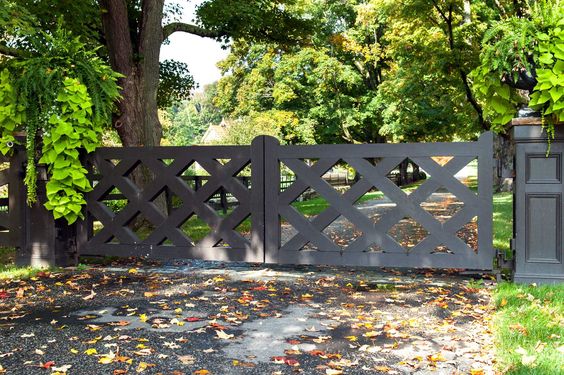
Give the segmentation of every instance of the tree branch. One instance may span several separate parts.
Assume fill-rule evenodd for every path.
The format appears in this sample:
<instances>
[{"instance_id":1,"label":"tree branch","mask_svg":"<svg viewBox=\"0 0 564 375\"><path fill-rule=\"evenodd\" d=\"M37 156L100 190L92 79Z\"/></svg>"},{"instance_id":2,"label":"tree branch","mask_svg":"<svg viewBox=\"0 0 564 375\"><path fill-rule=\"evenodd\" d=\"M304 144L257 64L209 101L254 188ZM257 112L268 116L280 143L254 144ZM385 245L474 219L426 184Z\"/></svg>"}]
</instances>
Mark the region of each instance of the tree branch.
<instances>
[{"instance_id":1,"label":"tree branch","mask_svg":"<svg viewBox=\"0 0 564 375\"><path fill-rule=\"evenodd\" d=\"M163 40L168 38L172 33L181 31L202 37L214 38L218 38L226 35L225 33L221 33L203 28L195 25L179 22L173 22L163 27Z\"/></svg>"},{"instance_id":2,"label":"tree branch","mask_svg":"<svg viewBox=\"0 0 564 375\"><path fill-rule=\"evenodd\" d=\"M15 48L9 47L3 44L0 44L0 54L15 57L22 57L26 55L27 54L23 51Z\"/></svg>"}]
</instances>

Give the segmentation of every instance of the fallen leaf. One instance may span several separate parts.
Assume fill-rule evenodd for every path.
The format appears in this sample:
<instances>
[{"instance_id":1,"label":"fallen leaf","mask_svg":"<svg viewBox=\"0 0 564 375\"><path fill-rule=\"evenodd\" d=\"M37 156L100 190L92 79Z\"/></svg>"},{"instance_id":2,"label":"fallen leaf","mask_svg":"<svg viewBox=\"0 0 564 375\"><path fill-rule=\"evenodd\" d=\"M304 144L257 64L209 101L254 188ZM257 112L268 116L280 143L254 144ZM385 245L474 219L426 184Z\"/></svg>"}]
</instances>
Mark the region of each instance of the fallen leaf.
<instances>
[{"instance_id":1,"label":"fallen leaf","mask_svg":"<svg viewBox=\"0 0 564 375\"><path fill-rule=\"evenodd\" d=\"M199 369L201 370L197 370L192 373L195 375L206 375L211 373L208 370L204 369Z\"/></svg>"},{"instance_id":2,"label":"fallen leaf","mask_svg":"<svg viewBox=\"0 0 564 375\"><path fill-rule=\"evenodd\" d=\"M197 322L201 320L200 318L196 317L188 317L184 319L184 321L189 322Z\"/></svg>"},{"instance_id":3,"label":"fallen leaf","mask_svg":"<svg viewBox=\"0 0 564 375\"><path fill-rule=\"evenodd\" d=\"M41 363L40 366L42 368L49 369L54 366L55 366L55 362L53 361L49 361L45 363Z\"/></svg>"},{"instance_id":4,"label":"fallen leaf","mask_svg":"<svg viewBox=\"0 0 564 375\"><path fill-rule=\"evenodd\" d=\"M83 296L83 300L90 300L94 298L94 295L95 297L97 293L94 292L94 290L91 290L91 293L88 295L84 297Z\"/></svg>"},{"instance_id":5,"label":"fallen leaf","mask_svg":"<svg viewBox=\"0 0 564 375\"><path fill-rule=\"evenodd\" d=\"M220 339L230 339L234 337L234 335L232 334L228 334L221 330L218 330L217 329L216 334Z\"/></svg>"},{"instance_id":6,"label":"fallen leaf","mask_svg":"<svg viewBox=\"0 0 564 375\"><path fill-rule=\"evenodd\" d=\"M186 365L190 365L194 364L195 360L195 357L191 355L183 355L181 356L177 356L177 357L182 364Z\"/></svg>"},{"instance_id":7,"label":"fallen leaf","mask_svg":"<svg viewBox=\"0 0 564 375\"><path fill-rule=\"evenodd\" d=\"M61 366L55 366L51 368L52 371L57 372L65 373L73 366L71 365L65 365Z\"/></svg>"}]
</instances>

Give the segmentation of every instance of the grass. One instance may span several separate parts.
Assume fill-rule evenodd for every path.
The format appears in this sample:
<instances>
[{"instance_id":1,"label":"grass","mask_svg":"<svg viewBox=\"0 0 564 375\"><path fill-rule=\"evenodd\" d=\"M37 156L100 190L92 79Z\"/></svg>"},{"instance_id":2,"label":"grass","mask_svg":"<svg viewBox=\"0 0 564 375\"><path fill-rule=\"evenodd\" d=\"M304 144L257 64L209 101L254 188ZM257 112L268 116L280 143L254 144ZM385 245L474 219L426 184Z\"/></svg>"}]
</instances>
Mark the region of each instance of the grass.
<instances>
[{"instance_id":1,"label":"grass","mask_svg":"<svg viewBox=\"0 0 564 375\"><path fill-rule=\"evenodd\" d=\"M46 270L41 268L35 267L23 267L15 265L15 248L4 247L0 247L0 280L4 280L11 279L9 280L25 279L30 278L42 271Z\"/></svg>"},{"instance_id":2,"label":"grass","mask_svg":"<svg viewBox=\"0 0 564 375\"><path fill-rule=\"evenodd\" d=\"M564 374L564 285L544 286L526 286L507 283L501 283L496 289L494 295L494 302L497 309L493 322L496 344L496 356L499 368L503 372L513 375L530 374Z\"/></svg>"},{"instance_id":3,"label":"grass","mask_svg":"<svg viewBox=\"0 0 564 375\"><path fill-rule=\"evenodd\" d=\"M509 242L513 235L513 197L512 193L495 193L493 199L493 227L494 241L493 239L494 248L504 251L508 258L512 258Z\"/></svg>"}]
</instances>

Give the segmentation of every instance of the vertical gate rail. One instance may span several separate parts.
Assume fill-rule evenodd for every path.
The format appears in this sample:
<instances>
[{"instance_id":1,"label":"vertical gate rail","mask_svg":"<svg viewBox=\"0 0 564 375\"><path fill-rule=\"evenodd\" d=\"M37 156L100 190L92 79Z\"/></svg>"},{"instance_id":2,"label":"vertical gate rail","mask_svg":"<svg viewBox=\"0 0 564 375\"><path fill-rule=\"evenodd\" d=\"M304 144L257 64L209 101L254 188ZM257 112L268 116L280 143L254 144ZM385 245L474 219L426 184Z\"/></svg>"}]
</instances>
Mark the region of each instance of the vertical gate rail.
<instances>
[{"instance_id":1,"label":"vertical gate rail","mask_svg":"<svg viewBox=\"0 0 564 375\"><path fill-rule=\"evenodd\" d=\"M483 269L492 270L494 253L492 242L493 151L493 135L485 132L477 142L443 143L340 145L280 146L274 138L266 137L264 141L265 153L264 199L269 208L264 211L265 262L270 263L313 264L369 266L420 267ZM408 157L429 174L429 178L408 196L385 175ZM443 224L420 206L440 187L446 188L464 203L464 207ZM353 205L362 196L376 187L397 205L383 216L376 224ZM428 236L408 251L387 233L403 217L412 217L428 232ZM363 176L347 191L341 195L320 177L342 160ZM329 207L311 220L299 213L291 204L305 191L312 188L329 203ZM349 220L362 234L343 249L322 231L341 216ZM476 194L453 176L474 159L478 159L478 190ZM478 248L476 252L457 236L455 232L477 216L478 236ZM282 193L278 185L281 163L295 172L296 181ZM281 246L281 217L296 229L298 233ZM452 156L451 160L443 166L433 160L432 156ZM372 245L378 245L383 251L369 251ZM318 250L304 249L307 243L314 245ZM446 246L449 252L435 250L440 246ZM311 166L306 163L306 159L318 160ZM370 161L376 158L380 160L375 167Z\"/></svg>"},{"instance_id":2,"label":"vertical gate rail","mask_svg":"<svg viewBox=\"0 0 564 375\"><path fill-rule=\"evenodd\" d=\"M114 148L100 148L86 159L94 179L94 187L87 197L87 217L79 229L79 251L83 255L145 256L155 258L189 258L232 261L264 261L262 250L251 248L251 242L234 229L251 215L251 190L235 176L251 163L251 148L243 146L194 146L190 147ZM222 217L206 202L221 189L229 191L239 202L232 212ZM209 173L209 179L197 191L188 185L182 176L195 162ZM180 227L194 216L210 227L210 231L203 239L195 240L189 237ZM159 200L163 193L175 196L182 202L169 212L159 208ZM141 238L134 230L135 221L141 217L150 223L151 231L146 238ZM144 172L152 176L150 182L141 187L135 184L132 177L138 167L145 168ZM121 198L128 203L118 212L112 211L106 204L117 190Z\"/></svg>"}]
</instances>

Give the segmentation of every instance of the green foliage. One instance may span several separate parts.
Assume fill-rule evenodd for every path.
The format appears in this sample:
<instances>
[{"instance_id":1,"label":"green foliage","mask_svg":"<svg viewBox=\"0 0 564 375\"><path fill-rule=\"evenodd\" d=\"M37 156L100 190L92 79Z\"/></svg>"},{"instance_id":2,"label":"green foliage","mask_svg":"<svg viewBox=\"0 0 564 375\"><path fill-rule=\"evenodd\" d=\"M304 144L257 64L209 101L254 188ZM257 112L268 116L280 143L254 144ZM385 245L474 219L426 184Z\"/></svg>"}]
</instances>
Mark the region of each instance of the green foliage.
<instances>
[{"instance_id":1,"label":"green foliage","mask_svg":"<svg viewBox=\"0 0 564 375\"><path fill-rule=\"evenodd\" d=\"M285 43L291 43L306 40L314 24L311 19L304 17L298 0L207 0L197 7L197 16L201 24L208 30L215 32L220 40L227 42L231 38L236 40L242 38L247 40L258 41L270 40Z\"/></svg>"},{"instance_id":2,"label":"green foliage","mask_svg":"<svg viewBox=\"0 0 564 375\"><path fill-rule=\"evenodd\" d=\"M382 42L387 48L383 51L388 61L388 68L385 72L385 78L379 88L376 102L378 111L382 112L383 124L380 132L388 138L397 141L419 141L450 140L454 137L463 138L471 138L480 131L482 126L476 109L472 106L467 93L464 75L477 65L480 47L479 43L485 28L485 24L491 15L491 10L485 1L469 1L469 14L463 7L463 2L414 0L404 1L400 7L397 2L382 0L372 2L376 7L375 13L385 22L386 30Z\"/></svg>"},{"instance_id":3,"label":"green foliage","mask_svg":"<svg viewBox=\"0 0 564 375\"><path fill-rule=\"evenodd\" d=\"M87 175L88 171L82 166L79 158L81 148L88 153L93 151L99 143L103 128L100 122L92 121L92 102L85 86L76 79L65 78L63 82L64 86L57 96L56 100L61 109L59 113L53 113L49 119L50 130L44 133L42 152L42 156L39 162L47 165L50 179L46 186L47 201L45 207L52 211L55 219L63 217L70 223L83 216L81 212L82 206L86 203L83 193L92 190Z\"/></svg>"},{"instance_id":4,"label":"green foliage","mask_svg":"<svg viewBox=\"0 0 564 375\"><path fill-rule=\"evenodd\" d=\"M307 124L301 123L295 114L289 111L274 110L259 112L252 112L248 115L240 119L229 122L225 134L219 142L220 144L233 145L249 145L256 136L263 135L269 135L278 138L283 143L302 143L300 144L314 143L312 129L307 127Z\"/></svg>"},{"instance_id":5,"label":"green foliage","mask_svg":"<svg viewBox=\"0 0 564 375\"><path fill-rule=\"evenodd\" d=\"M504 373L513 375L544 374L564 374L564 357L562 353L562 339L564 332L563 318L564 314L564 284L536 286L534 284L529 286L510 283L502 283L496 287L493 300L496 311L492 322L493 332L495 336L495 351L499 369Z\"/></svg>"},{"instance_id":6,"label":"green foliage","mask_svg":"<svg viewBox=\"0 0 564 375\"><path fill-rule=\"evenodd\" d=\"M30 204L36 201L36 162L46 163L50 180L47 185L47 208L52 210L55 218L65 217L70 224L79 217L84 200L82 193L90 190L90 184L86 177L86 171L80 164L79 151L92 152L99 143L103 125L109 125L114 102L119 96L116 81L118 77L108 66L79 40L60 28L52 34L39 32L35 39L32 35L28 39L36 53L25 58L4 60L0 81L0 100L2 107L0 114L0 127L2 134L0 141L0 152L7 154L14 142L13 131L25 131L28 160L25 180ZM40 151L36 145L38 139L42 143Z\"/></svg>"},{"instance_id":7,"label":"green foliage","mask_svg":"<svg viewBox=\"0 0 564 375\"><path fill-rule=\"evenodd\" d=\"M482 127L477 111L468 100L466 74L477 66L481 39L487 23L495 14L494 6L486 1L471 2L471 21L466 21L462 2L414 0L399 2L388 0L332 0L312 1L301 1L304 12L317 22L317 27L310 37L311 43L299 48L273 43L255 43L251 40L237 40L232 47L230 56L219 65L226 74L219 82L216 103L227 117L242 118L252 112L287 111L294 113L302 124L313 131L315 141L325 143L355 142L372 143L387 139L416 141L473 137Z\"/></svg>"},{"instance_id":8,"label":"green foliage","mask_svg":"<svg viewBox=\"0 0 564 375\"><path fill-rule=\"evenodd\" d=\"M524 79L536 79L537 83L531 89L529 105L548 118L550 123L564 120L564 106L561 99L564 93L564 8L559 0L539 0L531 6L524 17L515 16L496 22L484 36L482 52L480 56L480 66L472 72L473 87L485 107L485 113L491 120L494 130L504 131L504 127L515 115L520 104L526 103L527 98L516 90ZM554 128L548 127L549 137Z\"/></svg>"},{"instance_id":9,"label":"green foliage","mask_svg":"<svg viewBox=\"0 0 564 375\"><path fill-rule=\"evenodd\" d=\"M221 113L218 107L213 103L213 99L217 91L217 84L205 85L203 92L197 92L192 95L190 99L174 103L164 111L161 111L161 122L163 126L163 140L162 144L179 146L199 143L202 136L210 125L216 125L220 123L222 119Z\"/></svg>"},{"instance_id":10,"label":"green foliage","mask_svg":"<svg viewBox=\"0 0 564 375\"><path fill-rule=\"evenodd\" d=\"M157 96L157 104L159 108L165 108L170 106L175 102L189 99L191 90L196 86L192 76L189 73L187 65L184 63L172 60L165 60L160 63L160 79Z\"/></svg>"}]
</instances>

